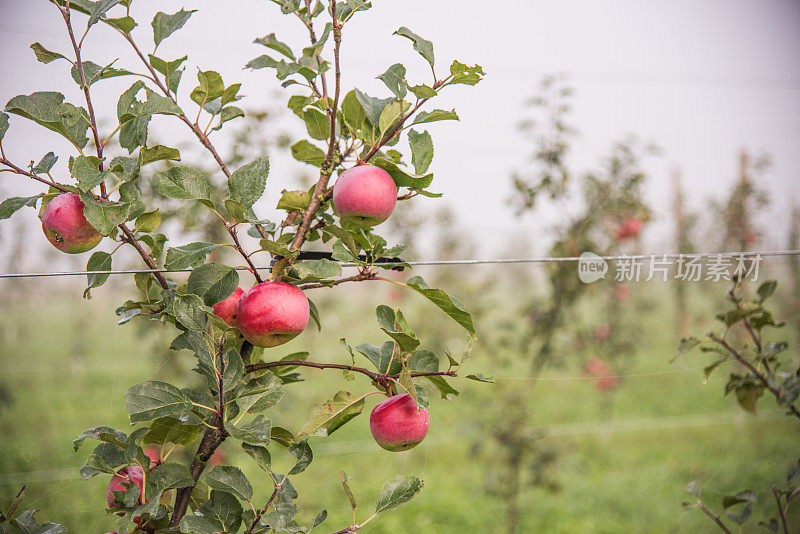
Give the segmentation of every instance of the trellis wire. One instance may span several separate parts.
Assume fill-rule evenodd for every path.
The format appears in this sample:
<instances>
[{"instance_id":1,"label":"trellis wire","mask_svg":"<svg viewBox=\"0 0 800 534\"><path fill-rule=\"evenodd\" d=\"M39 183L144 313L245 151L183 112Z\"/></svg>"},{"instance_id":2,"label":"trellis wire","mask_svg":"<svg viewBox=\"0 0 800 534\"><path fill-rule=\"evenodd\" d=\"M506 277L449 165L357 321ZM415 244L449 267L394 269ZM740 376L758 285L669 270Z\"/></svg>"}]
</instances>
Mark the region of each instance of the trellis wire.
<instances>
[{"instance_id":1,"label":"trellis wire","mask_svg":"<svg viewBox=\"0 0 800 534\"><path fill-rule=\"evenodd\" d=\"M778 250L776 251L730 252L674 253L640 254L605 256L592 256L588 258L583 258L579 256L561 257L503 258L477 259L443 260L429 260L398 262L380 262L381 266L403 265L416 266L435 266L501 264L556 263L577 262L583 260L597 260L612 261L625 260L629 261L655 259L665 260L720 257L726 258L800 256L800 250ZM57 277L68 276L105 275L152 273L190 273L194 269L162 269L137 269L115 270L43 272L19 273L0 273L0 279L9 278ZM360 264L347 262L340 262L341 267L356 267ZM261 271L270 271L273 267L266 266L255 268ZM250 271L248 267L240 266L235 270Z\"/></svg>"}]
</instances>

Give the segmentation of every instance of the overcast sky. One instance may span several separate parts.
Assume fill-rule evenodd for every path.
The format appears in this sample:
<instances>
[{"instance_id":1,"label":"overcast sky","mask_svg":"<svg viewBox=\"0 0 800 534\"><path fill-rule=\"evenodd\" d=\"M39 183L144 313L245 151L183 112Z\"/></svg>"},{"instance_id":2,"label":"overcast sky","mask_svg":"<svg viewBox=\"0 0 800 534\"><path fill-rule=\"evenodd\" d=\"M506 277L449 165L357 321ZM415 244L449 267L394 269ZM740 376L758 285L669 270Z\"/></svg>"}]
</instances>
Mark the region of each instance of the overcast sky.
<instances>
[{"instance_id":1,"label":"overcast sky","mask_svg":"<svg viewBox=\"0 0 800 534\"><path fill-rule=\"evenodd\" d=\"M444 92L435 107L456 108L462 121L428 124L435 146L433 191L442 191L463 222L487 246L478 248L485 257L510 248L518 225L506 203L512 170L522 167L531 149L516 133L524 101L534 94L541 75L561 72L576 90L572 123L582 132L570 159L575 169L594 167L613 141L632 133L662 147L662 155L646 164L652 177L646 192L660 218L649 233L651 246L660 251L666 247L666 218L671 197L669 169L679 165L696 208L732 185L738 172L738 150L770 153L775 164L761 184L772 191L773 205L769 220L785 232L788 209L800 194L800 0L607 1L587 0L480 2L475 1L375 0L375 7L346 26L342 46L344 90L354 85L378 97L389 93L375 77L396 61L406 65L412 83L427 82L426 66L407 41L391 34L402 25L434 41L438 68L445 72L452 59L481 64L487 73L485 81L473 88L457 86ZM278 83L270 70L251 71L241 69L248 60L266 51L251 41L272 31L297 48L306 45L303 27L266 0L201 1L135 0L132 10L140 24L133 34L146 51L153 49L149 21L156 10L198 9L185 27L160 45L159 56L169 59L189 52L189 65L181 86L186 94L194 86L196 67L219 70L226 83L243 82L243 109L279 108L274 96ZM41 90L61 90L75 105L84 105L79 90L70 79L66 63L38 64L29 46L33 41L66 54L70 50L58 11L45 0L0 0L0 106L16 95ZM62 154L59 165L64 166L71 149L58 136L14 115L4 145L7 157L21 164L38 159L50 149ZM100 25L88 37L84 58L102 65L118 57L117 67L139 67L119 36ZM100 82L92 87L96 113L113 123L119 93L133 82L129 77ZM260 213L271 216L281 187L294 185L287 179L300 164L280 157L273 162L266 198L257 206ZM157 118L150 125L162 141L189 140L185 127L173 118ZM0 187L4 195L39 191L20 177L2 173ZM542 252L544 221L524 221L533 251ZM38 224L32 210L16 214L10 224ZM287 114L280 128L298 128L294 117ZM425 200L425 205L435 210L437 200ZM82 25L85 17L76 15L76 25Z\"/></svg>"}]
</instances>

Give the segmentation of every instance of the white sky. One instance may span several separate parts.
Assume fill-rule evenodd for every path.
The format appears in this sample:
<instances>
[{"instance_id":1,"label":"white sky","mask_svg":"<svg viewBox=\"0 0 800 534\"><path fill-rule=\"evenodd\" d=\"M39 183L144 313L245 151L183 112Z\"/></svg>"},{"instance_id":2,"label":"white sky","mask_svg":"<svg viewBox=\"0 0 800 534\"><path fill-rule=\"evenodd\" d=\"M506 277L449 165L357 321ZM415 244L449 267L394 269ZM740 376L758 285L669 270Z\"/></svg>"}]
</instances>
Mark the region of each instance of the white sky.
<instances>
[{"instance_id":1,"label":"white sky","mask_svg":"<svg viewBox=\"0 0 800 534\"><path fill-rule=\"evenodd\" d=\"M411 83L428 80L427 64L412 50L410 41L391 35L401 25L434 41L438 69L444 73L452 60L481 64L487 73L485 81L473 88L459 86L446 90L434 107L456 108L462 121L428 124L435 146L433 190L442 191L464 225L486 246L478 247L480 257L510 250L520 227L507 205L511 170L522 167L531 149L516 133L524 101L534 93L541 75L562 72L576 89L572 122L582 132L570 159L577 170L595 165L613 142L631 132L662 147L663 153L646 165L652 177L646 192L660 218L648 234L653 250L669 249L666 219L671 198L669 170L680 165L693 207L700 208L708 198L728 191L738 173L738 149L771 153L775 165L761 185L772 191L773 205L766 222L776 227L771 245L783 246L789 206L800 197L800 6L798 0L609 1L584 0L488 2L411 0L397 1L376 0L374 9L358 16L345 28L342 48L344 88L355 85L377 97L389 94L375 77L396 61L405 63ZM278 85L270 70L241 70L248 60L267 51L251 41L272 31L297 49L306 45L303 26L266 0L207 1L135 0L133 10L141 25L133 34L147 53L153 48L149 21L156 10L198 9L187 25L160 45L159 56L169 60L189 52L189 66L182 82L184 110L193 108L187 95L195 83L196 66L219 71L226 83L243 82L243 109L282 106L272 98ZM0 106L16 95L41 90L61 90L75 105L85 105L63 62L37 63L29 46L34 41L66 54L70 49L59 12L45 0L0 0ZM58 169L65 169L70 145L31 122L12 115L12 125L3 144L8 157L19 164L38 159L49 150L62 151ZM122 39L99 24L87 40L84 58L102 64L119 56L118 67L138 67ZM270 217L281 188L293 185L291 177L301 165L288 158L274 159L266 197L257 207L259 213ZM102 81L92 87L96 113L112 122L119 93L133 83L129 77ZM175 119L159 117L151 121L151 131L168 144L191 140L189 131ZM19 176L0 174L2 195L39 191ZM524 247L543 252L545 221L528 219L522 225L533 242ZM16 214L10 224L38 225L32 210ZM286 115L280 127L300 127L293 116ZM424 199L425 206L435 209L437 201ZM76 25L82 25L86 17L75 15Z\"/></svg>"}]
</instances>

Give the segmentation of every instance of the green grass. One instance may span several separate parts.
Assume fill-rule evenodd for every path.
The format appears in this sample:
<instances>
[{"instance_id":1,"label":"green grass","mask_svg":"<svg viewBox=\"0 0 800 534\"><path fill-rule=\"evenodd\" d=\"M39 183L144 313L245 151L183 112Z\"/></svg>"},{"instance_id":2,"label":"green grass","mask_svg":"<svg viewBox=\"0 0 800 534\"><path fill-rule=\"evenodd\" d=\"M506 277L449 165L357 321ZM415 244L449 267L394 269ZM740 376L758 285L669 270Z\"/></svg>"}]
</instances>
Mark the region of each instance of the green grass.
<instances>
[{"instance_id":1,"label":"green grass","mask_svg":"<svg viewBox=\"0 0 800 534\"><path fill-rule=\"evenodd\" d=\"M682 512L685 483L697 478L710 507L718 511L723 495L752 487L761 497L746 531L757 531L756 522L772 514L771 485L781 481L800 445L797 422L783 416L770 397L761 400L758 418L739 411L733 399L721 396L727 369L720 370L704 385L701 365L707 360L699 354L670 365L676 344L668 308L656 295L642 294L634 303L645 311L634 314L640 342L611 405L587 380L566 379L580 376L580 358L568 355L540 381L525 380L528 364L514 359L513 350L495 351L478 344L468 369L499 377L496 385L459 380L460 398L447 402L431 397L431 430L425 442L411 451L394 454L382 450L371 440L366 412L327 439L313 438L315 458L308 470L292 479L300 494L300 520L308 523L319 510L326 507L330 516L318 532L330 532L351 524L351 510L339 483L339 471L346 470L359 503L358 519L370 516L381 484L401 472L425 479L423 494L406 505L379 517L361 532L372 534L399 532L504 532L506 503L488 488L506 483L499 448L486 432L505 412L494 402L501 393L530 389L530 422L551 435L542 442L560 453L555 476L559 491L527 486L520 491L520 532L711 532L713 525L698 511ZM71 440L83 429L102 423L128 429L122 394L128 386L152 378L184 383L193 379L191 354L167 351L172 332L155 324L117 326L108 289L103 288L92 301L41 295L8 305L0 334L0 440L0 507L5 508L24 481L31 485L24 506L41 509L39 518L64 523L70 532L95 534L113 529L114 519L105 515L106 476L83 481L76 472L91 447L73 453ZM345 334L351 344L383 341L371 314L381 292L336 290L317 300L326 329L320 334L310 329L291 344L270 351L276 357L307 348L317 361L348 361L337 340ZM346 381L339 372L308 370L306 382L287 387L287 397L269 414L274 423L297 431L313 404L327 399L340 389L364 393L371 387L364 380ZM410 297L400 304L421 338L434 348L459 347L460 331L419 298ZM495 339L510 298L500 291L467 305L489 309L478 325L488 339ZM271 482L229 441L222 448L232 462L242 466L255 485L257 506L272 490ZM288 470L294 458L272 446L275 471ZM378 401L369 396L367 412Z\"/></svg>"}]
</instances>

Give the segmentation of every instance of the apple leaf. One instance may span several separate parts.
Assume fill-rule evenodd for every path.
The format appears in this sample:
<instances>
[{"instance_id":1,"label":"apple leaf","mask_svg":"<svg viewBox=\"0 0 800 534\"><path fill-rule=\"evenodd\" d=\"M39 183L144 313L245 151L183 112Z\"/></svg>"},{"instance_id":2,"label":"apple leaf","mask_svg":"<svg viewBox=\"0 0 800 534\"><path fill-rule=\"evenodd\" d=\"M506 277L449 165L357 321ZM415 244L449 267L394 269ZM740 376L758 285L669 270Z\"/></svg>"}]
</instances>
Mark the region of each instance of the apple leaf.
<instances>
[{"instance_id":1,"label":"apple leaf","mask_svg":"<svg viewBox=\"0 0 800 534\"><path fill-rule=\"evenodd\" d=\"M477 339L477 337L471 314L465 309L462 303L442 290L438 289L430 288L424 280L420 276L416 276L409 279L405 285L415 290L424 296L457 322L469 332L473 339Z\"/></svg>"},{"instance_id":2,"label":"apple leaf","mask_svg":"<svg viewBox=\"0 0 800 534\"><path fill-rule=\"evenodd\" d=\"M301 211L307 208L311 200L311 194L307 191L301 191L284 191L277 205L276 209L281 209L289 211Z\"/></svg>"},{"instance_id":3,"label":"apple leaf","mask_svg":"<svg viewBox=\"0 0 800 534\"><path fill-rule=\"evenodd\" d=\"M354 398L351 393L344 391L339 391L333 398L315 407L309 419L302 428L297 436L328 436L362 412L365 404L364 397Z\"/></svg>"},{"instance_id":4,"label":"apple leaf","mask_svg":"<svg viewBox=\"0 0 800 534\"><path fill-rule=\"evenodd\" d=\"M291 150L293 157L297 160L317 167L321 167L326 155L322 150L306 140L302 140L292 145Z\"/></svg>"},{"instance_id":5,"label":"apple leaf","mask_svg":"<svg viewBox=\"0 0 800 534\"><path fill-rule=\"evenodd\" d=\"M210 492L210 498L201 505L199 503L193 504L193 509L197 511L197 515L187 514L180 520L180 532L198 534L215 534L223 532L230 533L239 531L243 520L242 507L238 499L229 493L215 490Z\"/></svg>"},{"instance_id":6,"label":"apple leaf","mask_svg":"<svg viewBox=\"0 0 800 534\"><path fill-rule=\"evenodd\" d=\"M405 67L402 64L398 63L393 65L385 72L376 78L381 80L398 99L402 99L405 97L407 90L407 84L405 79L406 71Z\"/></svg>"},{"instance_id":7,"label":"apple leaf","mask_svg":"<svg viewBox=\"0 0 800 534\"><path fill-rule=\"evenodd\" d=\"M66 138L79 148L85 147L88 142L87 132L90 124L84 117L88 117L88 113L84 108L74 106L64 101L64 95L57 92L36 92L29 95L22 95L12 98L6 106L5 111L11 113L19 115L34 121L48 129L60 134Z\"/></svg>"},{"instance_id":8,"label":"apple leaf","mask_svg":"<svg viewBox=\"0 0 800 534\"><path fill-rule=\"evenodd\" d=\"M297 458L297 461L287 475L294 475L303 472L313 460L313 452L308 442L308 438L291 445L287 448L291 454Z\"/></svg>"},{"instance_id":9,"label":"apple leaf","mask_svg":"<svg viewBox=\"0 0 800 534\"><path fill-rule=\"evenodd\" d=\"M49 173L52 168L55 164L57 162L58 158L53 152L49 152L33 167L32 171L34 174L41 173ZM0 138L2 138L2 133L0 130Z\"/></svg>"},{"instance_id":10,"label":"apple leaf","mask_svg":"<svg viewBox=\"0 0 800 534\"><path fill-rule=\"evenodd\" d=\"M204 479L205 483L212 489L228 493L238 498L249 502L252 498L253 494L253 488L245 476L239 468L232 466L216 465L210 472L206 472Z\"/></svg>"},{"instance_id":11,"label":"apple leaf","mask_svg":"<svg viewBox=\"0 0 800 534\"><path fill-rule=\"evenodd\" d=\"M432 351L425 349L417 349L413 353L406 363L409 369L414 372L437 372L439 369L439 357Z\"/></svg>"},{"instance_id":12,"label":"apple leaf","mask_svg":"<svg viewBox=\"0 0 800 534\"><path fill-rule=\"evenodd\" d=\"M39 43L36 42L30 45L30 47L34 52L38 61L45 64L49 63L58 59L66 59L65 56L59 53L51 51L47 49Z\"/></svg>"},{"instance_id":13,"label":"apple leaf","mask_svg":"<svg viewBox=\"0 0 800 534\"><path fill-rule=\"evenodd\" d=\"M87 263L86 271L110 271L112 266L112 256L108 252L98 251L92 254ZM109 277L109 273L91 273L87 275L87 287L83 294L84 298L91 298L90 289L103 285Z\"/></svg>"},{"instance_id":14,"label":"apple leaf","mask_svg":"<svg viewBox=\"0 0 800 534\"><path fill-rule=\"evenodd\" d=\"M220 245L206 242L196 242L177 247L172 247L167 250L167 254L165 262L165 267L170 270L181 270L196 267L205 262L207 255L217 249Z\"/></svg>"},{"instance_id":15,"label":"apple leaf","mask_svg":"<svg viewBox=\"0 0 800 534\"><path fill-rule=\"evenodd\" d=\"M232 437L250 445L263 445L265 446L269 444L270 436L271 422L262 415L257 415L252 421L235 425L231 422L226 423L226 428Z\"/></svg>"},{"instance_id":16,"label":"apple leaf","mask_svg":"<svg viewBox=\"0 0 800 534\"><path fill-rule=\"evenodd\" d=\"M254 43L263 45L280 53L295 62L296 58L290 47L277 39L275 33L270 33L264 37L255 39Z\"/></svg>"},{"instance_id":17,"label":"apple leaf","mask_svg":"<svg viewBox=\"0 0 800 534\"><path fill-rule=\"evenodd\" d=\"M326 115L314 108L310 108L303 111L303 118L309 135L314 139L319 140L324 140L328 138L330 131L329 122Z\"/></svg>"},{"instance_id":18,"label":"apple leaf","mask_svg":"<svg viewBox=\"0 0 800 534\"><path fill-rule=\"evenodd\" d=\"M439 109L435 109L430 112L421 112L417 114L411 124L419 124L447 120L460 120L455 110L448 111Z\"/></svg>"},{"instance_id":19,"label":"apple leaf","mask_svg":"<svg viewBox=\"0 0 800 534\"><path fill-rule=\"evenodd\" d=\"M140 167L155 162L165 160L180 161L181 159L180 153L177 149L159 144L148 148L144 147L140 149L138 163Z\"/></svg>"},{"instance_id":20,"label":"apple leaf","mask_svg":"<svg viewBox=\"0 0 800 534\"><path fill-rule=\"evenodd\" d=\"M410 129L408 135L409 142L412 152L412 163L415 169L415 173L419 175L425 173L428 169L432 161L434 154L434 148L431 136L426 130L421 133L416 132L414 129Z\"/></svg>"},{"instance_id":21,"label":"apple leaf","mask_svg":"<svg viewBox=\"0 0 800 534\"><path fill-rule=\"evenodd\" d=\"M433 70L435 61L434 54L433 43L414 33L406 27L402 27L393 33L409 39L413 42L413 48L424 57Z\"/></svg>"},{"instance_id":22,"label":"apple leaf","mask_svg":"<svg viewBox=\"0 0 800 534\"><path fill-rule=\"evenodd\" d=\"M168 170L159 174L158 192L162 195L172 198L179 199L210 199L211 193L211 188L205 174L201 171L195 168L187 166L175 166Z\"/></svg>"},{"instance_id":23,"label":"apple leaf","mask_svg":"<svg viewBox=\"0 0 800 534\"><path fill-rule=\"evenodd\" d=\"M379 305L376 309L376 314L379 327L388 335L394 339L398 344L403 353L411 353L421 344L416 335L410 328L402 313L399 309L395 310L388 306L384 305Z\"/></svg>"},{"instance_id":24,"label":"apple leaf","mask_svg":"<svg viewBox=\"0 0 800 534\"><path fill-rule=\"evenodd\" d=\"M261 157L248 164L242 166L232 173L228 181L231 199L248 208L249 208L263 195L269 173L270 166L268 157Z\"/></svg>"},{"instance_id":25,"label":"apple leaf","mask_svg":"<svg viewBox=\"0 0 800 534\"><path fill-rule=\"evenodd\" d=\"M153 19L151 23L153 29L153 33L155 46L157 48L161 42L173 33L184 26L184 25L196 10L187 11L182 9L171 15L162 12L158 12Z\"/></svg>"},{"instance_id":26,"label":"apple leaf","mask_svg":"<svg viewBox=\"0 0 800 534\"><path fill-rule=\"evenodd\" d=\"M29 197L11 197L0 203L0 220L7 219L17 211L23 207L27 206L35 208L38 201L43 195L40 194Z\"/></svg>"},{"instance_id":27,"label":"apple leaf","mask_svg":"<svg viewBox=\"0 0 800 534\"><path fill-rule=\"evenodd\" d=\"M398 187L407 187L413 190L419 191L428 187L431 183L433 179L433 174L431 173L419 176L413 175L406 172L395 163L382 157L377 157L373 162L374 165L383 169L388 172L395 182Z\"/></svg>"},{"instance_id":28,"label":"apple leaf","mask_svg":"<svg viewBox=\"0 0 800 534\"><path fill-rule=\"evenodd\" d=\"M241 448L254 459L260 468L269 473L271 470L271 457L268 448L256 445L251 445L247 443L242 443Z\"/></svg>"},{"instance_id":29,"label":"apple leaf","mask_svg":"<svg viewBox=\"0 0 800 534\"><path fill-rule=\"evenodd\" d=\"M393 480L385 483L382 487L379 494L376 505L376 513L380 513L394 508L409 501L414 497L422 490L424 483L421 479L411 476L402 476L398 476Z\"/></svg>"},{"instance_id":30,"label":"apple leaf","mask_svg":"<svg viewBox=\"0 0 800 534\"><path fill-rule=\"evenodd\" d=\"M172 415L178 416L192 410L191 400L178 388L168 383L157 381L148 381L130 387L125 394L126 401L124 406L130 415L130 423L135 423Z\"/></svg>"},{"instance_id":31,"label":"apple leaf","mask_svg":"<svg viewBox=\"0 0 800 534\"><path fill-rule=\"evenodd\" d=\"M229 296L237 289L239 282L239 274L235 269L226 265L220 263L212 262L213 263L204 264L194 269L189 276L187 283L187 291L201 297L206 305L210 306L224 300Z\"/></svg>"},{"instance_id":32,"label":"apple leaf","mask_svg":"<svg viewBox=\"0 0 800 534\"><path fill-rule=\"evenodd\" d=\"M373 363L380 374L398 374L402 368L400 362L394 357L394 341L387 341L380 346L368 344L362 344L355 347L355 350L365 356Z\"/></svg>"},{"instance_id":33,"label":"apple leaf","mask_svg":"<svg viewBox=\"0 0 800 534\"><path fill-rule=\"evenodd\" d=\"M81 193L81 199L84 204L84 215L88 222L103 235L107 236L113 231L116 226L126 222L129 213L131 208L131 203L127 202L108 202L96 200L91 193Z\"/></svg>"}]
</instances>

